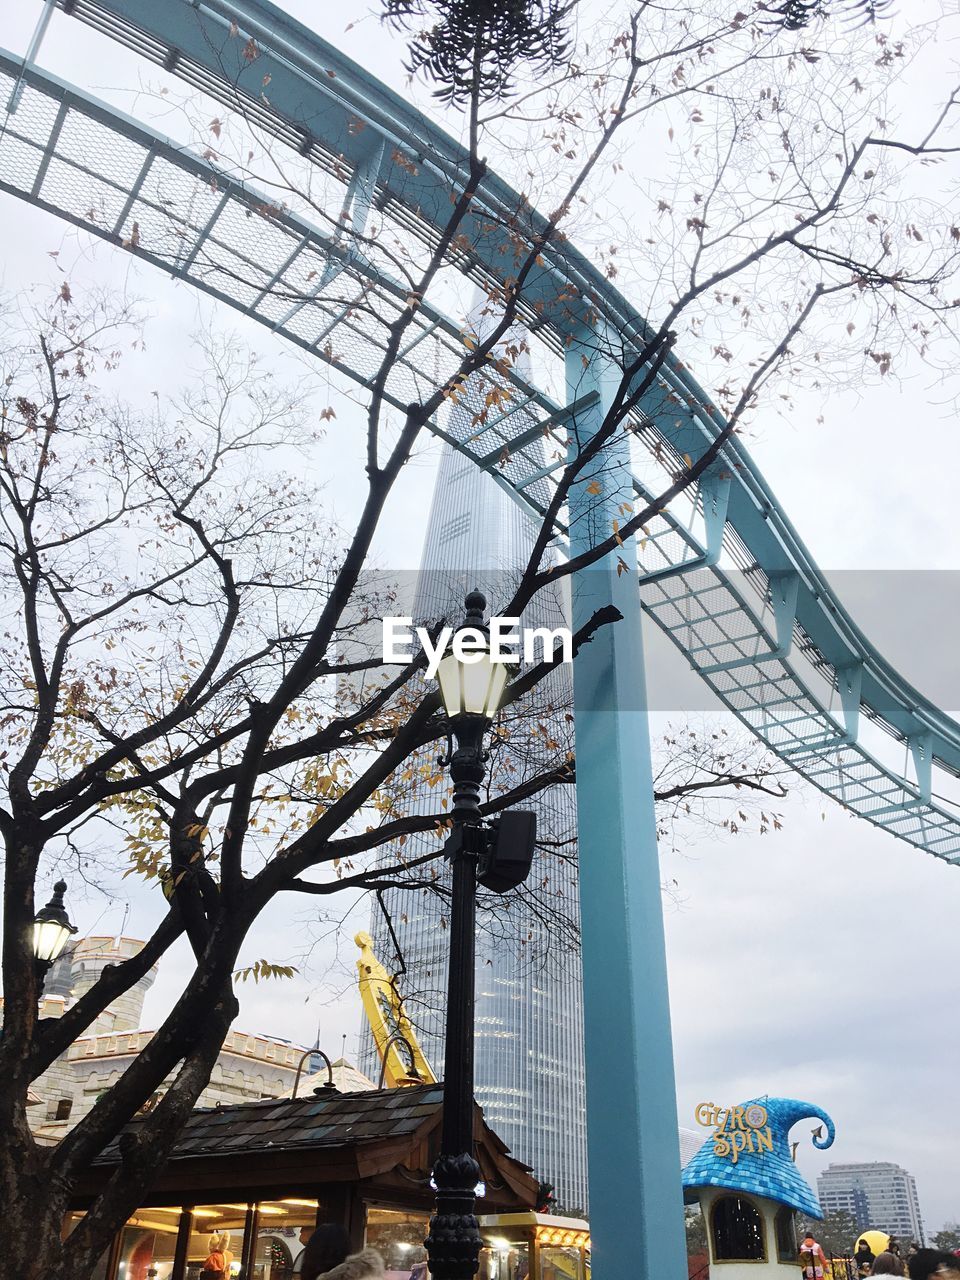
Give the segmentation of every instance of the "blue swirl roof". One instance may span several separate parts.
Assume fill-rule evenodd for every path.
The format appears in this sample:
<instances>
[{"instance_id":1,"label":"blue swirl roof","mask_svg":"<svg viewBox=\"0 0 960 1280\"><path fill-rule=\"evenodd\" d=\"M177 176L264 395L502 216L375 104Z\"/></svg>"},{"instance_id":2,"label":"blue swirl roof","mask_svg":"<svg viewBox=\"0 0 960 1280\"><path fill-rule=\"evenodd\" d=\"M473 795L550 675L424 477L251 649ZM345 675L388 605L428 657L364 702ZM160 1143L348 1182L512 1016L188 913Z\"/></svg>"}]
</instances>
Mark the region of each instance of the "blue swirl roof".
<instances>
[{"instance_id":1,"label":"blue swirl roof","mask_svg":"<svg viewBox=\"0 0 960 1280\"><path fill-rule=\"evenodd\" d=\"M817 1197L802 1177L791 1157L788 1139L790 1129L797 1121L809 1117L823 1121L827 1134L821 1138L813 1137L813 1145L820 1149L827 1149L835 1138L835 1127L829 1115L814 1104L793 1099L773 1097L761 1097L742 1103L743 1108L756 1103L766 1108L772 1139L772 1152L740 1150L736 1164L728 1157L714 1155L714 1137L712 1133L683 1169L682 1180L685 1189L711 1186L760 1195L789 1206L819 1220L823 1214Z\"/></svg>"}]
</instances>

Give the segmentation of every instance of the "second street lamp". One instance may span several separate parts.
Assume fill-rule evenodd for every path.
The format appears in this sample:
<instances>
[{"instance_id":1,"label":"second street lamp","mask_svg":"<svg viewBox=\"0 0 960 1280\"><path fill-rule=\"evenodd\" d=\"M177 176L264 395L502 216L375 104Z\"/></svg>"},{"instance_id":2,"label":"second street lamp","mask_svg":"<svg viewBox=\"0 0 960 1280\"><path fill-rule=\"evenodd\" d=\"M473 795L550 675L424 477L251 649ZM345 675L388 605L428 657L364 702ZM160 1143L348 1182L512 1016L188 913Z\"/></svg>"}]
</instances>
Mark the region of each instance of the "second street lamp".
<instances>
[{"instance_id":1,"label":"second street lamp","mask_svg":"<svg viewBox=\"0 0 960 1280\"><path fill-rule=\"evenodd\" d=\"M65 881L61 880L54 885L53 895L48 903L35 914L33 948L38 982L41 989L48 970L61 954L68 940L77 930L68 917L64 903L64 896L67 886Z\"/></svg>"},{"instance_id":2,"label":"second street lamp","mask_svg":"<svg viewBox=\"0 0 960 1280\"><path fill-rule=\"evenodd\" d=\"M437 674L450 734L449 770L453 786L452 830L445 849L452 865L449 962L444 1063L441 1149L432 1174L438 1197L426 1244L433 1280L471 1280L477 1269L482 1239L473 1209L481 1171L474 1155L473 1130L474 1098L474 992L476 896L478 865L491 862L491 841L480 812L480 793L486 770L484 736L500 706L509 673L506 665L492 660L484 617L486 599L476 590L466 597L466 616L451 652L440 661ZM532 815L513 815L527 821L523 829L529 837L526 862L528 871L535 825ZM508 876L510 888L523 879L526 871ZM489 887L502 892L503 876Z\"/></svg>"}]
</instances>

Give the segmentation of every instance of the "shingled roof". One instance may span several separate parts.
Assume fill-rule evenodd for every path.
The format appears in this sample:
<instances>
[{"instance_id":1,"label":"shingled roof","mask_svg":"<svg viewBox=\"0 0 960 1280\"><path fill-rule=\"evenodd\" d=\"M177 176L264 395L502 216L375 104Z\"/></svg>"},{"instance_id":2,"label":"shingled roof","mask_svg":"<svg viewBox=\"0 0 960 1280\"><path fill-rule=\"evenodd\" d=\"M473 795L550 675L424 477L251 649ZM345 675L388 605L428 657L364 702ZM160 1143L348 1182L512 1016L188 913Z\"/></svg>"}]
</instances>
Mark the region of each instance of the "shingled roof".
<instances>
[{"instance_id":1,"label":"shingled roof","mask_svg":"<svg viewBox=\"0 0 960 1280\"><path fill-rule=\"evenodd\" d=\"M156 1203L202 1203L195 1195L232 1193L253 1199L331 1187L378 1196L383 1202L432 1201L429 1173L439 1151L443 1083L344 1094L325 1090L294 1099L274 1099L196 1110L191 1114L165 1164L159 1169L152 1193ZM500 1212L505 1207L534 1207L538 1185L528 1166L515 1159L500 1138L483 1121L482 1110L475 1106L474 1141L486 1189L482 1212ZM138 1118L80 1176L74 1193L79 1206L100 1190L120 1160L120 1146L126 1136L134 1136L145 1118Z\"/></svg>"},{"instance_id":2,"label":"shingled roof","mask_svg":"<svg viewBox=\"0 0 960 1280\"><path fill-rule=\"evenodd\" d=\"M764 1150L760 1147L739 1150L735 1163L728 1155L717 1154L716 1134L711 1134L703 1143L698 1153L683 1166L682 1183L686 1192L705 1187L713 1187L758 1194L800 1211L810 1217L820 1219L824 1216L818 1199L801 1175L793 1160L788 1140L790 1128L802 1118L820 1119L826 1127L825 1137L814 1129L813 1146L824 1150L832 1144L835 1134L833 1120L820 1107L804 1101L766 1095L744 1102L737 1110L745 1113L752 1107L762 1109L766 1117L764 1123L769 1125L772 1149Z\"/></svg>"},{"instance_id":3,"label":"shingled roof","mask_svg":"<svg viewBox=\"0 0 960 1280\"><path fill-rule=\"evenodd\" d=\"M441 1083L359 1093L339 1094L332 1091L295 1099L274 1099L194 1110L172 1152L171 1160L230 1152L236 1154L302 1148L331 1148L352 1146L364 1141L379 1142L413 1134L438 1113L444 1095ZM96 1161L113 1165L119 1158L119 1138ZM127 1132L135 1132L138 1121L134 1121Z\"/></svg>"}]
</instances>

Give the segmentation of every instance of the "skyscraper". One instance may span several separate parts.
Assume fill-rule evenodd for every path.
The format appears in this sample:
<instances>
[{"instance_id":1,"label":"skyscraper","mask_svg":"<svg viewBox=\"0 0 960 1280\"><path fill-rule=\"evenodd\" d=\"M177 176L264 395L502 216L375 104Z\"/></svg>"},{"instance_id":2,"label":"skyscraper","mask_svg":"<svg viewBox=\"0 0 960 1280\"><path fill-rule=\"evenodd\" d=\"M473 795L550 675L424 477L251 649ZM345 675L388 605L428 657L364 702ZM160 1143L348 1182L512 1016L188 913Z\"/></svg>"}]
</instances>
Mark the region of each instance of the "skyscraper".
<instances>
[{"instance_id":1,"label":"skyscraper","mask_svg":"<svg viewBox=\"0 0 960 1280\"><path fill-rule=\"evenodd\" d=\"M898 1165L888 1162L863 1162L859 1163L831 1164L818 1176L817 1187L821 1206L826 1214L839 1211L847 1212L856 1222L857 1230L877 1229L896 1235L903 1241L925 1242L915 1181L912 1175Z\"/></svg>"},{"instance_id":2,"label":"skyscraper","mask_svg":"<svg viewBox=\"0 0 960 1280\"><path fill-rule=\"evenodd\" d=\"M552 843L553 851L536 859L530 880L542 888L549 920L531 906L516 901L480 912L476 974L476 1096L489 1122L517 1157L530 1165L541 1180L553 1184L559 1205L569 1210L588 1210L581 969L566 922L577 922L576 803L573 786L563 784L523 803L538 810L538 834ZM447 445L442 452L427 530L424 554L413 606L417 619L461 615L465 592L476 587L485 591L494 607L510 600L509 584L526 564L538 527L477 464ZM445 989L448 947L443 904L433 893L391 890L383 894L409 971L400 985L422 1046L438 1074L442 1073ZM537 725L513 751L530 768L555 756L569 729L564 708L572 701L570 668L560 667L541 690ZM448 430L456 439L476 430L477 397L468 395L451 416ZM528 609L525 625L559 625L561 605L550 598ZM392 946L384 920L375 907L370 927L381 958L389 968ZM437 841L433 834L411 839L405 849L413 855ZM425 794L414 803L425 813L437 810L436 794ZM374 1067L371 1047L362 1061L369 1075Z\"/></svg>"}]
</instances>

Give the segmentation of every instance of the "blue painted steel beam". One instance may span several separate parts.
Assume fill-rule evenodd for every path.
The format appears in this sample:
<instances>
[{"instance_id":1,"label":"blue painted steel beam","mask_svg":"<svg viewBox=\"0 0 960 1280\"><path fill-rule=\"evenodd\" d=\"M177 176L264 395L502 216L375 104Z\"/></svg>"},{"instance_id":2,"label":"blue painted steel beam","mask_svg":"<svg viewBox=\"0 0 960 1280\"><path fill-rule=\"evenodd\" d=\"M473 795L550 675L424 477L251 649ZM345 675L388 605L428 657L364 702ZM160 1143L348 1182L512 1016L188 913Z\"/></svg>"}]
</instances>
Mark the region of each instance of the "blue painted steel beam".
<instances>
[{"instance_id":1,"label":"blue painted steel beam","mask_svg":"<svg viewBox=\"0 0 960 1280\"><path fill-rule=\"evenodd\" d=\"M574 662L574 707L577 754L577 786L591 1228L595 1273L602 1277L680 1278L685 1274L686 1261L660 875L647 718L640 600L635 586L636 544L632 541L597 565L572 575L573 626L581 627L597 609L613 603L624 619L605 628L580 650ZM589 550L622 517L621 504L634 498L628 442L622 435L579 474L570 498L569 534L572 557ZM621 377L614 363L596 351L595 335L587 333L585 342L572 342L566 358L568 400L581 403L592 394L591 404L575 416L571 457L597 433Z\"/></svg>"},{"instance_id":2,"label":"blue painted steel beam","mask_svg":"<svg viewBox=\"0 0 960 1280\"><path fill-rule=\"evenodd\" d=\"M931 754L955 775L960 777L960 742L954 722L890 667L840 604L761 476L745 448L735 437L713 470L733 476L727 519L758 564L769 574L794 569L801 574L795 618L826 661L835 668L861 667L861 698L908 741L919 732L931 732ZM677 452L696 460L714 437L723 418L686 371L683 380L671 377L669 384L657 386L644 398L641 407Z\"/></svg>"},{"instance_id":3,"label":"blue painted steel beam","mask_svg":"<svg viewBox=\"0 0 960 1280\"><path fill-rule=\"evenodd\" d=\"M361 163L376 133L403 158L404 164L391 163L380 184L380 196L398 201L426 225L443 226L448 216L450 186L463 185L467 168L465 151L449 136L335 48L265 0L107 0L76 0L75 14L96 10L98 26L119 38L134 31L147 33L164 51L177 51L176 73L189 78L199 67L208 86L219 82L225 101L239 94L249 106L290 125L323 145L327 154L350 166ZM929 730L933 759L960 777L960 730L886 664L836 599L741 444L732 439L718 468L734 471L728 519L757 562L768 571L796 569L802 574L796 618L827 662L837 668L863 661L862 699L905 740ZM597 312L630 349L649 330L645 320L574 247L564 242L561 250L548 246L525 289L539 330L562 335ZM646 406L665 439L695 459L722 424L723 416L679 359L670 356ZM500 280L512 256L511 242L501 229L512 220L533 234L544 220L496 174L488 174L473 218L463 228L472 245L471 257L487 276ZM262 108L263 82L269 74L269 112ZM257 57L247 58L248 39L253 39Z\"/></svg>"},{"instance_id":4,"label":"blue painted steel beam","mask_svg":"<svg viewBox=\"0 0 960 1280\"><path fill-rule=\"evenodd\" d=\"M174 72L211 92L218 81L224 100L259 118L275 117L322 147L327 157L351 168L363 162L375 138L385 140L388 162L380 186L426 225L442 228L450 216L450 191L464 186L469 170L465 149L357 64L272 4L254 0L164 0L77 0L70 12L117 36L140 48L134 33L143 33L158 43L158 60L174 60ZM524 291L531 323L553 323L564 329L586 321L592 313L595 280L603 293L605 280L575 250L569 262L553 250L545 252L527 277ZM499 278L512 258L516 233L537 234L547 221L493 172L483 182L483 199L467 217L461 231L484 269ZM620 331L635 330L635 312Z\"/></svg>"},{"instance_id":5,"label":"blue painted steel beam","mask_svg":"<svg viewBox=\"0 0 960 1280\"><path fill-rule=\"evenodd\" d=\"M793 743L809 744L814 728L830 743L826 755L801 760L807 774L858 812L934 852L958 856L958 820L930 803L933 759L960 772L960 728L896 677L844 614L750 460L735 439L703 486L704 544L666 512L663 527L682 542L685 573L644 584L660 591L646 606L659 622L676 586L684 608L695 609L700 597L689 568L704 565L710 589L731 606L710 606L713 625L741 616L764 638L760 615L717 562L724 528L736 535L773 589L776 645L766 636L768 677L757 664L720 661L706 677L746 723L784 754ZM589 903L585 915L592 1001L601 1001L600 957L627 964L627 997L613 1008L625 1017L623 1078L617 1065L594 1052L589 1104L608 1145L591 1165L603 1203L640 1205L646 1244L643 1264L619 1256L610 1217L597 1224L599 1266L649 1277L677 1274L670 1194L678 1159L670 1108L657 1112L632 1093L627 1100L628 1125L615 1129L606 1102L624 1080L664 1096L671 1073L665 981L656 935L660 889L649 890L649 771L638 718L625 710L643 684L638 625L636 644L620 639L580 667L578 733L581 753L592 743L581 805L598 820L582 832L583 849L592 849L598 903L612 906L609 929ZM449 214L449 190L463 180L463 154L448 138L328 46L289 22L257 28L257 56L248 58L225 24L226 15L276 17L274 6L248 2L143 4L136 0L99 0L98 12L130 12L171 32L160 53L177 52L179 72L197 68L220 80L220 91L229 102L233 77L253 105L268 74L274 123L290 126L312 155L316 147L354 180L377 147L389 158L374 183L377 204L397 202L428 237ZM835 750L829 732L838 726L787 662L794 619L836 672L859 669L847 690L837 679L848 734L856 679L867 708L888 707L887 723L913 745L918 786L892 776L851 743ZM530 288L544 338L562 350L585 313L597 312L617 335L643 334L645 321L566 243L560 253L547 250ZM723 420L684 368L668 360L645 408L666 446L698 457ZM503 283L505 239L499 228L515 214L532 230L543 224L516 194L491 175L477 202L470 261L490 278ZM331 240L294 218L279 214L262 225L303 238L339 270L354 270L388 299L402 288L373 269L349 236ZM176 262L133 244L130 250L240 308L262 323L276 322L190 271L230 201L257 198L217 174L225 189L218 209ZM61 85L53 95L144 145L182 168L199 173L199 162L132 122ZM580 609L592 591L623 601L625 617L640 619L635 576L606 566L600 591L578 578ZM113 234L44 197L43 175L32 199L109 240ZM533 488L531 471L504 473L486 457L492 476L509 492ZM631 501L636 489L625 456L619 456L617 497ZM590 536L582 488L573 505L575 541ZM694 625L682 617L667 633L690 653ZM262 280L278 279L248 257L240 259L262 300ZM618 850L609 867L597 851L599 831L612 835ZM614 708L612 750L599 733L600 713ZM452 336L457 327L424 307L428 327ZM560 409L532 385L515 378L551 414ZM592 372L608 402L614 369ZM282 336L316 351L316 344L285 328ZM479 464L481 460L462 439L452 443ZM366 385L363 370L340 364L344 371ZM124 192L128 212L137 207L137 193ZM333 323L348 329L347 307ZM590 688L599 698L591 720ZM45 164L57 142L46 141Z\"/></svg>"}]
</instances>

